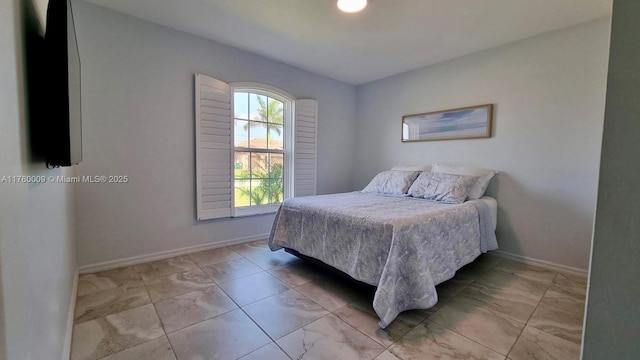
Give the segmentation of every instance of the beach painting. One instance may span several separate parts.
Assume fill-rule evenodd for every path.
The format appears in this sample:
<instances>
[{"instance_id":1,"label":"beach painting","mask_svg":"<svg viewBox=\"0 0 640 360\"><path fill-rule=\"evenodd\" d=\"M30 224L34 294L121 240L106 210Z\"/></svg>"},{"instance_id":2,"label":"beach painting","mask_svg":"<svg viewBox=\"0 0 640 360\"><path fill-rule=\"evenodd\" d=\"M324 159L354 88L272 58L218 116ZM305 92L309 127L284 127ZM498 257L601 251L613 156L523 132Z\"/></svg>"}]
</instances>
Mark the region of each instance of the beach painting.
<instances>
[{"instance_id":1,"label":"beach painting","mask_svg":"<svg viewBox=\"0 0 640 360\"><path fill-rule=\"evenodd\" d=\"M493 104L481 105L447 110L402 116L402 142L461 139L484 138L491 138L491 128L493 108Z\"/></svg>"}]
</instances>

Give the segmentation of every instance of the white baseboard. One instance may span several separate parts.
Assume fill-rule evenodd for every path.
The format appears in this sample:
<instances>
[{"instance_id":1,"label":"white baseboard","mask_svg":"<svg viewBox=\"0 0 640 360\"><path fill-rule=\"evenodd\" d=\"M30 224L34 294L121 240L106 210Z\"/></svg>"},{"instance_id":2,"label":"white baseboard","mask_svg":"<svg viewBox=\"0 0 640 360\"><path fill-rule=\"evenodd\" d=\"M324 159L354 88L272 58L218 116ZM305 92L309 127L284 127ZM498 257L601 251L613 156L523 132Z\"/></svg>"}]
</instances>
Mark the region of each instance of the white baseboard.
<instances>
[{"instance_id":1,"label":"white baseboard","mask_svg":"<svg viewBox=\"0 0 640 360\"><path fill-rule=\"evenodd\" d=\"M70 358L72 339L74 320L76 301L78 288L79 274L77 269L76 269L72 288L70 301L69 303L67 320L65 334L65 341L63 350L62 355L62 360L69 360Z\"/></svg>"},{"instance_id":2,"label":"white baseboard","mask_svg":"<svg viewBox=\"0 0 640 360\"><path fill-rule=\"evenodd\" d=\"M78 272L80 274L90 273L143 263L187 254L199 251L207 250L249 242L268 238L268 234L260 234L252 236L227 240L211 243L158 252L121 259L85 265L79 267ZM511 253L500 250L490 251L490 253L503 258L519 262L535 265L555 271L563 272L586 277L588 274L588 270L573 267ZM77 291L77 277L74 286L74 292ZM73 300L75 305L75 296ZM71 323L73 318L71 314Z\"/></svg>"},{"instance_id":3,"label":"white baseboard","mask_svg":"<svg viewBox=\"0 0 640 360\"><path fill-rule=\"evenodd\" d=\"M549 269L550 270L567 273L580 276L587 277L588 273L588 269L582 269L559 264L547 261L524 256L510 253L499 250L495 250L490 252L490 253L503 258L508 259L515 261L538 266Z\"/></svg>"},{"instance_id":4,"label":"white baseboard","mask_svg":"<svg viewBox=\"0 0 640 360\"><path fill-rule=\"evenodd\" d=\"M240 244L252 241L264 239L268 238L269 234L261 234L247 237L232 239L205 244L158 252L126 258L91 264L81 266L78 273L83 274L90 273L138 264L158 260L169 258L199 251L208 250L227 246Z\"/></svg>"}]
</instances>

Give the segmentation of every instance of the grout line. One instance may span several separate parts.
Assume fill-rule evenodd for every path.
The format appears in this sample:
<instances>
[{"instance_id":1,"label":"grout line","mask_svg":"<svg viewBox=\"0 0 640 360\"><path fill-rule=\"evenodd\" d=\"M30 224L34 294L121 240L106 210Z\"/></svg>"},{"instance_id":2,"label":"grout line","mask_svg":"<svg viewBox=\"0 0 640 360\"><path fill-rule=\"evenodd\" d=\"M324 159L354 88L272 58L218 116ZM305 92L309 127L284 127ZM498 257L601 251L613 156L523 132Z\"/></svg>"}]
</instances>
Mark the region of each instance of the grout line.
<instances>
[{"instance_id":1,"label":"grout line","mask_svg":"<svg viewBox=\"0 0 640 360\"><path fill-rule=\"evenodd\" d=\"M550 289L555 283L555 281L559 275L566 275L566 273L561 272L557 272L556 275L549 286L548 286L536 307L536 311L540 304L542 304L542 300L544 299L547 293ZM574 343L572 340L562 337L556 334L551 333L544 329L540 328L530 325L537 330L547 334L558 338L564 340ZM568 312L552 304L546 304L546 303L542 305L544 305L549 307L555 310L558 310L564 313ZM581 346L583 338L581 336L579 345L577 346ZM584 324L581 324L581 331L583 330ZM527 321L527 325L530 319Z\"/></svg>"},{"instance_id":2,"label":"grout line","mask_svg":"<svg viewBox=\"0 0 640 360\"><path fill-rule=\"evenodd\" d=\"M458 335L487 349L500 355L504 355L503 354L477 341L457 332L457 331L437 322L429 319L434 314L430 315L426 318L424 322L429 321L434 323ZM499 262L499 263L488 269L480 272L481 274L473 281L462 290L452 297L452 298L445 302L441 308L436 311L439 311L446 305L451 302L461 294L465 289L473 284L479 280L484 276L495 269L502 261ZM512 350L527 324L533 314L537 308L537 305L536 307L529 317L529 319L525 322L523 327L518 336L514 342L505 356L505 359L508 358L508 355ZM504 316L509 320L514 321L518 323L523 323L508 316ZM552 280L551 284L545 289L545 293L554 281ZM537 304L541 301L542 297L541 297Z\"/></svg>"},{"instance_id":3,"label":"grout line","mask_svg":"<svg viewBox=\"0 0 640 360\"><path fill-rule=\"evenodd\" d=\"M381 354L385 352L385 351L389 348L375 340L370 336L368 335L358 328L352 325L346 321L341 318L333 312L331 312L328 314L324 316L332 315L337 318L337 319L358 332L375 343L376 344L383 348L383 350L379 353L375 355L374 359L378 357ZM345 307L349 306L351 304L348 304L338 309L334 311L336 311ZM395 344L391 344L390 346L394 345Z\"/></svg>"},{"instance_id":4,"label":"grout line","mask_svg":"<svg viewBox=\"0 0 640 360\"><path fill-rule=\"evenodd\" d=\"M241 306L223 289L218 285L221 285L217 282L202 269L205 265L200 265L191 255L198 252L195 252L182 255L194 263L196 267L195 268L182 271L178 271L167 274L161 275L145 280L142 276L139 270L138 266L134 265L133 266L134 271L138 274L147 294L156 314L160 322L164 334L168 339L168 334L166 330L163 322L157 310L156 305L157 302L154 302L150 295L147 282L156 278L164 277L168 277L173 275L191 271L197 268L203 272L207 278L208 278L213 282L212 286L216 286L236 305L238 310L240 309L255 323L251 317L244 311L243 306L247 306L274 296L282 294L283 292L278 293L245 305ZM257 274L263 272L269 275L286 286L288 290L292 289L306 298L309 298L300 292L301 291L296 290L296 286L290 286L279 279L268 271L271 270L281 268L292 264L281 265L269 270L263 268L259 265L250 260L249 257L244 254L231 250L233 252L239 256L237 259L243 258L252 263L262 270L260 272L254 273ZM224 314L237 309L233 309L229 311L219 314L211 318L205 319L201 321L191 324L181 329L176 330L175 332L179 331L188 327L190 327L223 314ZM322 308L327 311L327 314L333 314L337 317L334 313L341 308L331 311L328 310L319 305ZM172 297L166 299L158 300L161 301L168 300L184 294L179 294ZM192 292L201 290L203 289L195 289L195 290L186 292L185 294ZM146 263L138 264L137 265L141 265L151 263L155 261L151 261ZM292 331L293 332L307 325L306 324ZM230 261L235 259L229 259L220 263L223 263ZM267 335L275 344L275 340L273 339L267 334ZM352 326L352 327L362 333L362 331ZM205 266L217 265L215 264L209 264ZM367 338L372 338L365 334L363 333ZM254 274L250 274L242 277L250 276ZM377 343L379 343L373 339L370 339ZM260 255L252 254L251 255L258 256ZM302 286L305 284L301 284L297 286ZM257 323L256 324L257 326L262 329ZM130 348L126 348L121 351L123 351ZM426 319L426 318L422 320L423 323ZM311 322L318 320L319 319L315 319ZM345 320L339 319L343 322ZM344 306L352 304L350 303ZM232 247L233 245L227 247ZM313 278L310 282L314 280ZM295 263L299 261L295 261ZM392 343L390 346L394 344ZM309 300L313 301L312 299ZM174 353L175 356L175 350Z\"/></svg>"},{"instance_id":5,"label":"grout line","mask_svg":"<svg viewBox=\"0 0 640 360\"><path fill-rule=\"evenodd\" d=\"M428 318L424 320L426 321L424 322L429 321L442 327L449 331L453 332L457 335L462 337L468 340L489 350L506 358L509 355L504 355L501 353L489 347L488 346L468 337L465 335L461 334L453 329L450 328L436 321L435 321ZM522 322L517 321L516 322L520 323ZM517 337L516 340L517 342Z\"/></svg>"},{"instance_id":6,"label":"grout line","mask_svg":"<svg viewBox=\"0 0 640 360\"><path fill-rule=\"evenodd\" d=\"M289 289L285 291L293 290L299 294L312 301L315 303L328 313L303 325L282 336L278 339L282 339L284 337L289 335L294 332L299 330L310 324L323 318L331 314L337 317L341 321L345 322L334 314L336 310L332 312L318 304L310 298L296 289L298 287L306 284L315 280L314 279L306 283L295 286L289 286L289 284L285 283L271 274L269 271L278 268L284 267L291 264L285 264L269 270L263 268L259 265L255 263L248 257L243 254L239 254L247 260L253 264L259 267L265 273L273 277L287 286ZM238 306L253 323L257 326L271 339L273 344L279 348L288 358L292 359L286 351L278 344L276 339L274 339L247 313L242 306ZM267 299L267 298L279 295L285 292L282 292L257 301L256 302ZM243 306L247 306L255 303L255 302L247 304ZM360 330L356 329L358 331L362 333ZM368 337L365 333L364 335ZM242 356L249 355L247 354ZM295 263L299 261L295 261ZM257 349L253 351L257 351Z\"/></svg>"},{"instance_id":7,"label":"grout line","mask_svg":"<svg viewBox=\"0 0 640 360\"><path fill-rule=\"evenodd\" d=\"M492 352L502 356L508 357L508 355L504 355L501 353L491 348L486 345L479 342L464 335L459 333L458 332L443 325L435 321L429 319L425 319L425 322L428 321L433 323L444 328L449 331L450 331L455 334L464 338L469 341L474 343L482 347L491 351Z\"/></svg>"},{"instance_id":8,"label":"grout line","mask_svg":"<svg viewBox=\"0 0 640 360\"><path fill-rule=\"evenodd\" d=\"M176 359L178 358L176 353L170 340L168 337L168 334L165 328L164 322L163 321L159 314L157 309L155 303L151 302L157 317L159 321L165 337L170 346L170 348L173 354ZM145 290L146 290L150 300L151 300L151 298L148 290L145 283Z\"/></svg>"},{"instance_id":9,"label":"grout line","mask_svg":"<svg viewBox=\"0 0 640 360\"><path fill-rule=\"evenodd\" d=\"M520 338L526 327L528 326L529 322L537 310L542 300L551 286L555 283L554 282L558 275L558 272L555 272L555 274L552 280L547 286L543 294L538 301L535 308L534 309L529 317L525 323L525 325L520 332L518 336L510 348L506 355L508 358L509 354L513 351L513 349Z\"/></svg>"},{"instance_id":10,"label":"grout line","mask_svg":"<svg viewBox=\"0 0 640 360\"><path fill-rule=\"evenodd\" d=\"M361 329L357 327L352 325L347 321L343 319L339 316L337 314L338 311L347 307L351 307L356 311L361 311L369 315L371 315L366 311L358 309L350 305L359 301L363 299L356 299L332 311L322 307L341 321L350 326L356 330L367 338L371 340L376 344L384 348L383 352L393 346L397 342L390 339L393 342L387 346L381 343L365 332ZM426 320L426 317L417 323L414 327L406 331L398 340L399 340L415 328ZM336 277L335 275L328 273L326 275L335 279ZM374 311L374 315L377 321L377 315ZM310 283L308 281L307 283L299 285L300 286ZM294 290L298 290L295 287ZM315 281L316 279L311 281ZM375 355L377 356L381 354Z\"/></svg>"},{"instance_id":11,"label":"grout line","mask_svg":"<svg viewBox=\"0 0 640 360\"><path fill-rule=\"evenodd\" d=\"M329 313L333 315L341 321L350 326L359 332L363 335L382 347L386 350L389 347L395 344L395 342L388 346L381 344L371 336L365 333L364 331L357 327L352 325L347 321L343 319L335 313L338 311L347 307L351 307L357 311L361 311L362 310L356 309L352 306L350 305L359 300L355 300ZM377 320L377 315L378 314L374 315ZM379 353L376 357L380 355ZM366 313L366 311L362 311L364 312ZM407 334L405 332L405 334L403 336Z\"/></svg>"},{"instance_id":12,"label":"grout line","mask_svg":"<svg viewBox=\"0 0 640 360\"><path fill-rule=\"evenodd\" d=\"M458 298L463 291L478 281L484 276L493 270L495 270L502 261L500 261L491 267L479 272L479 275L467 285L465 286L453 296L447 300L442 302L441 307L426 317L417 325L387 347L386 348L387 350L399 342L410 332L418 326L425 323L430 322L434 323L458 335L487 349L500 355L504 355L499 352L466 336L458 333L458 332L430 319L436 312L441 310L445 306L450 303L455 299ZM529 318L525 323L520 333L505 356L506 359L515 345L525 327L527 326L528 322L537 308L537 305L536 307L529 317ZM547 287L543 295L538 302L538 305L555 280L557 272L553 279ZM523 322L510 318L512 317L506 317L521 324ZM362 333L370 338L372 338L369 335ZM455 275L451 280L455 279Z\"/></svg>"},{"instance_id":13,"label":"grout line","mask_svg":"<svg viewBox=\"0 0 640 360\"><path fill-rule=\"evenodd\" d=\"M287 357L291 359L291 358L288 354L276 341L245 311L245 309L233 300L229 294L227 294L223 289L221 290L235 302L238 307L257 327L270 339L272 343L280 349ZM281 338L288 335L293 332L307 325L306 324L282 336ZM276 296L281 294L285 292L280 292L282 293L275 294L263 299L256 301L257 302L275 296ZM263 347L261 347L249 353L241 356L243 357L248 355L258 350ZM255 303L255 302L248 304L244 305L244 307ZM265 269L261 272L267 272ZM317 319L312 321L316 321ZM288 288L291 289L293 288ZM269 344L265 345L266 346Z\"/></svg>"},{"instance_id":14,"label":"grout line","mask_svg":"<svg viewBox=\"0 0 640 360\"><path fill-rule=\"evenodd\" d=\"M288 357L291 358L284 350L278 343L277 345L276 339L275 339L270 335L246 312L244 308L240 307L240 309L261 331L272 341L270 342L274 344L279 348L280 348L283 353ZM318 318L295 329L277 339L280 339L298 330L319 319L321 318ZM247 354L241 356L243 356L243 357L257 350L261 348L259 348ZM263 346L263 347L268 345L268 344ZM324 314L323 317L325 316Z\"/></svg>"},{"instance_id":15,"label":"grout line","mask_svg":"<svg viewBox=\"0 0 640 360\"><path fill-rule=\"evenodd\" d=\"M177 355L170 341L164 324L160 316L156 307L156 304L151 297L146 280L142 276L137 265L141 265L151 263L157 261L167 260L165 259L161 259L139 264L126 266L121 268L132 266L135 273L139 276L139 280L142 284L149 299L149 303L132 308L110 313L95 319L87 320L86 322L98 319L124 311L130 310L151 304L158 319L164 335L162 336L166 337L172 352L177 359ZM240 309L248 316L251 321L255 322L229 295L221 288L217 282L202 269L202 266L197 263L191 256L192 253L180 255L186 257L196 265L196 267L204 273L206 277L210 279L214 284L210 287L216 286L238 307L236 308L219 314L213 317L202 320L172 332L174 333L200 323L235 310ZM158 276L149 279L147 280L152 280L156 278L172 276L172 275L186 272L194 270L195 268L187 270L180 271ZM115 353L107 355L107 356L119 353L130 349L136 346L152 341L156 340L161 337L149 340L142 343L127 347ZM182 294L179 294L169 298L160 300L158 302L171 299L189 293L205 289L204 287L200 289L195 289ZM244 255L233 251L240 256L244 258ZM78 325L77 324L74 318L73 326ZM76 294L76 300L80 296ZM233 258L227 261L235 260ZM260 272L266 272L264 269ZM256 266L260 267L256 263ZM125 284L119 286L125 286ZM103 290L109 290L108 288ZM248 355L246 354L242 356Z\"/></svg>"},{"instance_id":16,"label":"grout line","mask_svg":"<svg viewBox=\"0 0 640 360\"><path fill-rule=\"evenodd\" d=\"M214 285L210 287L215 286L231 300L236 306L236 308L221 313L209 318L207 318L171 332L171 334L175 333L209 320L228 313L239 309L248 316L253 323L253 321L237 302L227 293L220 287L218 282L217 282L206 272L202 268L207 266L216 265L218 264L210 264L205 266L198 263L190 256L192 254L186 254L196 266L200 270L204 273L206 277L212 281ZM158 318L160 319L163 329L168 340L168 334L164 328L162 321L158 313ZM177 359L177 355L170 341L169 343L176 359ZM161 300L162 301L172 299L178 296L185 295L181 294L173 297ZM157 314L157 309L155 309L155 303L152 303ZM194 292L203 289L198 289L189 292ZM235 259L231 259L227 261L221 262L222 263L230 261ZM243 254L236 253L241 256ZM249 354L245 354L241 356L245 356ZM255 351L260 348L253 350ZM146 282L145 287L146 289Z\"/></svg>"},{"instance_id":17,"label":"grout line","mask_svg":"<svg viewBox=\"0 0 640 360\"><path fill-rule=\"evenodd\" d=\"M242 311L271 341L275 345L288 357L291 358L277 342L245 311L244 307L269 298L280 295L289 290L295 291L315 303L311 298L300 292L297 288L316 280L321 277L319 276L307 282L296 286L291 286L270 273L269 271L291 265L291 263L278 266L270 269L266 269L249 259L249 256L260 256L260 254L245 254L231 250L239 256L238 258L230 259L219 263L202 266L195 261L191 256L195 252L183 255L189 258L196 266L200 270L212 281L214 285L232 301L238 308L218 314L215 316L189 325L172 333L179 331L238 309ZM282 292L278 293L241 306L219 285L224 283L241 279L253 275L259 274L263 272L285 285L289 289ZM484 276L497 268L502 261L482 271L478 271L479 275L455 293L455 295L442 302L439 309L428 315L397 339L388 346L381 344L372 337L363 332L362 330L339 317L336 312L358 300L352 301L337 309L331 311L319 305L323 309L327 311L326 314L303 325L278 338L278 340L302 328L331 314L337 318L346 325L355 330L382 347L387 350L399 342L409 333L422 324L430 322L437 324L458 335L485 348L502 355L498 352L484 345L432 320L431 317L437 312L441 310L455 299L459 298L465 290L477 282ZM235 279L219 283L203 270L203 267L211 266L225 263L238 259L244 259L259 267L261 271L251 274L245 275ZM510 354L526 327L538 308L542 300L561 272L556 271L552 280L547 286L542 296L538 301L535 308L528 318L519 334L507 353L506 357ZM168 334L165 329L154 302L151 298L146 282L140 275L140 279L143 284L162 327L164 335L168 339ZM268 345L267 344L241 356L246 356ZM336 279L330 274L326 274L331 281ZM172 352L177 357L170 341L169 342ZM178 271L165 276L177 274L185 271ZM230 245L219 249L229 248L238 245ZM172 299L183 294L180 294L164 300ZM519 323L521 322L507 316L506 317ZM140 274L137 267L134 267L135 271ZM203 289L196 289L187 293L201 290ZM132 348L129 347L122 350L123 351ZM192 269L186 271L191 271Z\"/></svg>"},{"instance_id":18,"label":"grout line","mask_svg":"<svg viewBox=\"0 0 640 360\"><path fill-rule=\"evenodd\" d=\"M198 263L192 260L195 263L196 267L204 273L206 277L210 279L213 283L213 285L205 288L196 289L182 294L176 295L172 297L160 300L156 302L151 301L155 309L155 303L160 302L176 298L176 297L184 295L192 292L196 292L202 290L208 289L215 286L227 296L237 307L236 309L232 309L221 313L209 318L207 318L171 332L172 334L187 328L198 324L235 310L239 309L240 307L231 296L224 291L215 280L210 277L202 268ZM168 335L165 329L165 333L168 337ZM184 256L190 255L189 253ZM164 329L164 323L163 325L163 331ZM192 269L187 271L194 270ZM158 316L160 318L159 313ZM145 285L146 288L146 282Z\"/></svg>"},{"instance_id":19,"label":"grout line","mask_svg":"<svg viewBox=\"0 0 640 360\"><path fill-rule=\"evenodd\" d=\"M278 344L274 341L273 341L270 343L265 345L258 348L248 353L243 355L239 358L237 359L239 360L243 359L245 357L255 353L261 349L266 347L272 344L274 345L281 350L284 355L289 359L292 360L292 359Z\"/></svg>"},{"instance_id":20,"label":"grout line","mask_svg":"<svg viewBox=\"0 0 640 360\"><path fill-rule=\"evenodd\" d=\"M395 341L391 340L393 342L388 346L383 345L385 344L381 344L371 336L367 334L362 330L357 327L353 326L346 321L339 317L336 312L352 304L359 300L355 300L346 304L343 306L333 311L328 312L333 315L362 334L387 350L397 343L403 338L410 332L412 331L418 326L428 321L430 316L436 313L435 312L439 310L455 298L463 291L482 277L486 273L487 273L496 267L501 261L495 265L483 271L480 271L480 275L465 286L452 297L442 302L442 304L440 308L424 318L419 322L414 327L410 329ZM486 346L476 342L475 340L468 339L490 350L499 354L497 351L491 349ZM452 330L447 328L449 330L461 336L466 337ZM448 280L453 280L455 277L453 278ZM293 289L297 291L295 287ZM357 308L356 311L360 311ZM305 284L299 285L301 286Z\"/></svg>"},{"instance_id":21,"label":"grout line","mask_svg":"<svg viewBox=\"0 0 640 360\"><path fill-rule=\"evenodd\" d=\"M181 328L168 333L167 332L167 336L181 331L204 322L229 313L233 311L237 310L240 308L236 308L229 310L218 314L212 317L201 320L188 325Z\"/></svg>"},{"instance_id":22,"label":"grout line","mask_svg":"<svg viewBox=\"0 0 640 360\"><path fill-rule=\"evenodd\" d=\"M278 343L274 341L273 344L280 349L285 356L291 360L293 360L293 358L281 347Z\"/></svg>"}]
</instances>

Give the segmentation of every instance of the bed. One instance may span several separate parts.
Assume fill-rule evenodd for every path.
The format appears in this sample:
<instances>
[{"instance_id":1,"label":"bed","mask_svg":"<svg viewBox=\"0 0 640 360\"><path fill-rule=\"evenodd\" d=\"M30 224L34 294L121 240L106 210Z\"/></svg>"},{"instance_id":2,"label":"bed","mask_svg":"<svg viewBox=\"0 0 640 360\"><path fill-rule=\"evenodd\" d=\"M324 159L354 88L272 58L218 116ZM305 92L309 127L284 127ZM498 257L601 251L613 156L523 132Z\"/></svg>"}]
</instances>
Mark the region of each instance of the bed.
<instances>
[{"instance_id":1,"label":"bed","mask_svg":"<svg viewBox=\"0 0 640 360\"><path fill-rule=\"evenodd\" d=\"M286 199L278 211L269 238L269 247L274 251L284 248L318 260L347 274L357 280L376 287L373 307L380 319L379 326L384 329L403 311L413 309L428 309L438 302L435 285L452 278L457 270L471 262L482 253L498 248L495 234L497 203L493 198L486 197L457 204L449 204L406 196L389 196L373 193L352 192L346 193Z\"/></svg>"}]
</instances>

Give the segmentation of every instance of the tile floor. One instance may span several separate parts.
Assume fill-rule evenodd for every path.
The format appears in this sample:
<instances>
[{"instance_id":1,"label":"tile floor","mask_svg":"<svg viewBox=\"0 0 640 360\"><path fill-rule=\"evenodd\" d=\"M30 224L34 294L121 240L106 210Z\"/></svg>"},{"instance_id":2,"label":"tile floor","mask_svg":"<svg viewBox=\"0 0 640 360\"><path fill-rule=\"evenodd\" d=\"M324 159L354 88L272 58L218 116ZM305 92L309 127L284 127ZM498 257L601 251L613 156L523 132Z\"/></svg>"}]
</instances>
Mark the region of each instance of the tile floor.
<instances>
[{"instance_id":1,"label":"tile floor","mask_svg":"<svg viewBox=\"0 0 640 360\"><path fill-rule=\"evenodd\" d=\"M400 315L386 330L381 330L371 306L373 290L302 261L282 251L270 252L264 240L251 243L200 252L174 258L81 276L79 281L71 359L149 360L224 359L257 359L266 360L293 359L511 359L579 359L586 279L485 255L460 270L454 278L438 286L439 302L433 309L408 311Z\"/></svg>"}]
</instances>

